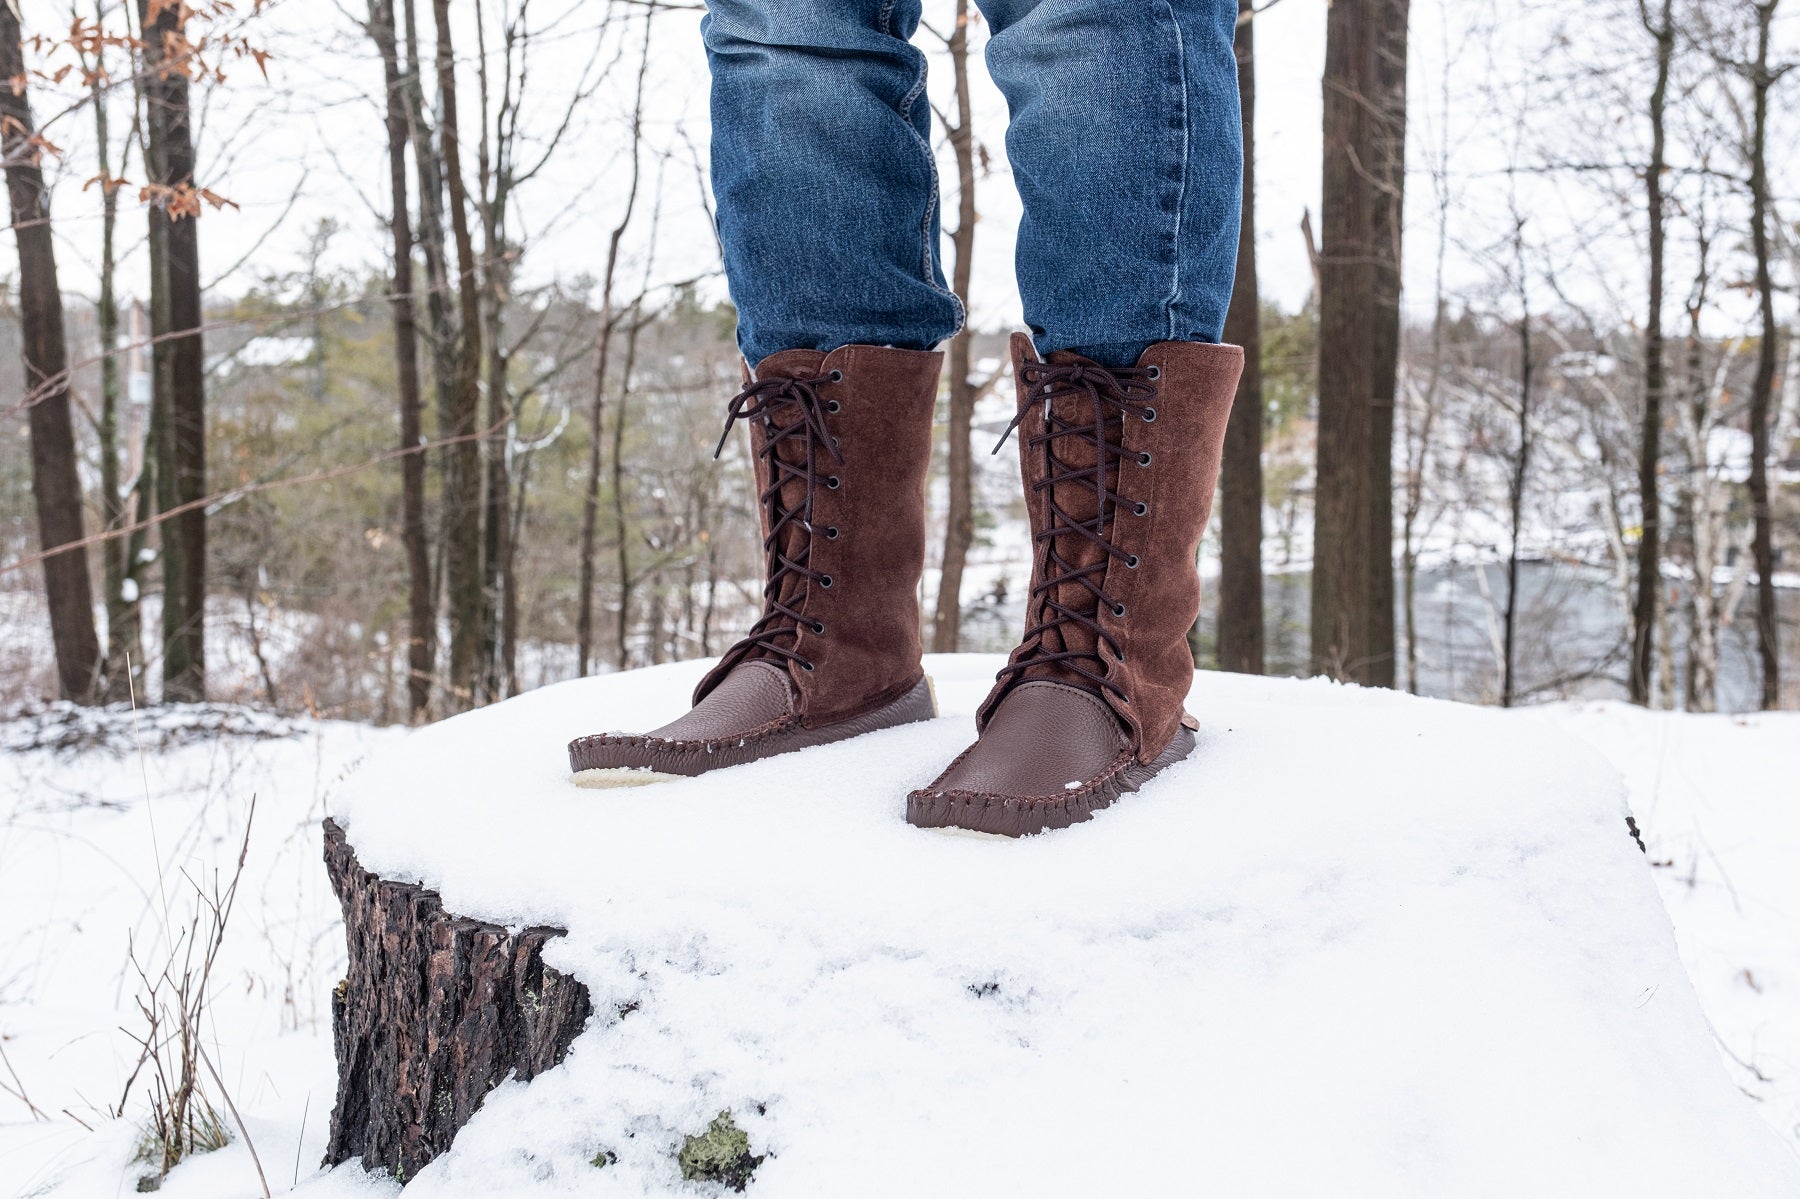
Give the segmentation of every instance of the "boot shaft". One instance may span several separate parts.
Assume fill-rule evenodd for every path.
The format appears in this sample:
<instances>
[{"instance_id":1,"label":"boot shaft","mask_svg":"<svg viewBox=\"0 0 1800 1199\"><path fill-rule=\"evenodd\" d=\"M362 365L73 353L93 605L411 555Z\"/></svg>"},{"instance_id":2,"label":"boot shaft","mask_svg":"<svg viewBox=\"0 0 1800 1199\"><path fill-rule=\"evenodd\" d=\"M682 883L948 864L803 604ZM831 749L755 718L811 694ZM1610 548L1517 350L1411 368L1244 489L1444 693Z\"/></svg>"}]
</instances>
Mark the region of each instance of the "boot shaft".
<instances>
[{"instance_id":1,"label":"boot shaft","mask_svg":"<svg viewBox=\"0 0 1800 1199\"><path fill-rule=\"evenodd\" d=\"M1068 683L1099 695L1128 729L1140 761L1151 761L1168 746L1183 720L1182 704L1192 681L1193 664L1186 636L1201 607L1197 557L1218 478L1225 430L1244 357L1240 347L1186 342L1159 342L1144 353L1134 370L1113 372L1110 388L1095 373L1104 369L1073 354L1059 353L1040 365L1027 337L1015 335L1012 352L1021 405L1018 433L1022 472L1036 549L1025 637L977 717L983 726L1011 687L1032 678ZM1076 368L1071 384L1034 385L1047 368Z\"/></svg>"},{"instance_id":2,"label":"boot shaft","mask_svg":"<svg viewBox=\"0 0 1800 1199\"><path fill-rule=\"evenodd\" d=\"M809 394L771 403L751 421L751 441L767 557L765 578L777 579L758 629L791 628L779 643L794 655L783 659L800 698L799 711L807 727L849 719L904 695L922 679L918 592L925 556L925 491L942 354L853 344L827 353L808 350L782 351L757 364L755 384L792 379ZM741 642L699 686L697 703L740 661L768 654Z\"/></svg>"}]
</instances>

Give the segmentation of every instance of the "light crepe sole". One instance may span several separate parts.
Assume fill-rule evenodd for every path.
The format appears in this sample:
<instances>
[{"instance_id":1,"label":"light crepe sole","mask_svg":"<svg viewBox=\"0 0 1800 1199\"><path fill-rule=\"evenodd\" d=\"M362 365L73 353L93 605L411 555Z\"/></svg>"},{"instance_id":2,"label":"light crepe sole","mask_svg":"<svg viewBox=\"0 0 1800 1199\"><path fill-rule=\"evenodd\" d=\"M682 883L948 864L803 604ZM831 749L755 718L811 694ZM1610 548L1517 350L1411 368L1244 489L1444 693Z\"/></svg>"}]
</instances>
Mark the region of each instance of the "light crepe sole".
<instances>
[{"instance_id":1,"label":"light crepe sole","mask_svg":"<svg viewBox=\"0 0 1800 1199\"><path fill-rule=\"evenodd\" d=\"M571 780L575 785L586 789L605 790L632 788L702 776L664 773L641 767L605 767L580 770L572 773ZM930 702L930 715L924 719L936 719L940 713L934 680L927 674L923 680L926 686ZM822 744L836 744L870 734L860 733ZM888 731L885 727L870 732ZM904 727L903 723L886 728ZM917 723L920 719L914 718L910 723Z\"/></svg>"},{"instance_id":2,"label":"light crepe sole","mask_svg":"<svg viewBox=\"0 0 1800 1199\"><path fill-rule=\"evenodd\" d=\"M677 781L690 776L668 774L640 768L603 768L583 770L575 773L571 776L575 785L582 788L602 790L638 787L658 783Z\"/></svg>"}]
</instances>

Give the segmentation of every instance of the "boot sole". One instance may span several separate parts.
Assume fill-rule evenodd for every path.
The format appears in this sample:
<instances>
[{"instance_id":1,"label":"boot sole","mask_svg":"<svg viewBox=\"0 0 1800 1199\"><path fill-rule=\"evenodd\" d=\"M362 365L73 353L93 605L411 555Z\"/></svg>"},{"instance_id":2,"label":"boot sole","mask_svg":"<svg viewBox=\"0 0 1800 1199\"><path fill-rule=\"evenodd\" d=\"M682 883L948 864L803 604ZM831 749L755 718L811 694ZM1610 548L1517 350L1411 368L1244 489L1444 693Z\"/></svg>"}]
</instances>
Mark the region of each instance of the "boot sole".
<instances>
[{"instance_id":1,"label":"boot sole","mask_svg":"<svg viewBox=\"0 0 1800 1199\"><path fill-rule=\"evenodd\" d=\"M812 729L796 726L749 741L726 740L674 751L661 745L614 742L594 744L575 743L570 749L572 780L579 787L602 790L635 787L690 778L913 723L934 719L938 714L934 685L927 675L906 694L879 709L827 726Z\"/></svg>"},{"instance_id":2,"label":"boot sole","mask_svg":"<svg viewBox=\"0 0 1800 1199\"><path fill-rule=\"evenodd\" d=\"M1136 791L1167 768L1189 757L1197 742L1192 731L1182 726L1168 747L1148 765L1134 762L1098 788L1077 797L1033 799L964 792L914 791L908 796L906 819L916 827L948 834L1016 838L1063 828L1085 821L1117 801L1122 796Z\"/></svg>"}]
</instances>

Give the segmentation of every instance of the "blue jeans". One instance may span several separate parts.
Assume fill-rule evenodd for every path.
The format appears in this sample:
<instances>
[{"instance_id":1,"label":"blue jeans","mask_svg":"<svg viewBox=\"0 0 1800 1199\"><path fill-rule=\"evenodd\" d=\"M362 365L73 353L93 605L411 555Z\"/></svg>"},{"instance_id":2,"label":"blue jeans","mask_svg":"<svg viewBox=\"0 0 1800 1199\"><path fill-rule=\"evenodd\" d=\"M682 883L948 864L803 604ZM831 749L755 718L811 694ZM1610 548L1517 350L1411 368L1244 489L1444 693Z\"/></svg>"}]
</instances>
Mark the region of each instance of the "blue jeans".
<instances>
[{"instance_id":1,"label":"blue jeans","mask_svg":"<svg viewBox=\"0 0 1800 1199\"><path fill-rule=\"evenodd\" d=\"M1025 316L1041 353L1071 348L1107 365L1128 365L1148 344L1165 339L1219 341L1233 281L1241 204L1241 135L1233 40L1236 0L976 0L991 28L986 62L1010 109L1007 151L1023 204L1015 263ZM712 171L726 274L739 316L739 346L751 364L783 348L832 349L850 342L927 349L960 330L964 315L939 263L939 192L925 92L926 56L908 42L920 20L920 0L711 0L702 28L712 76Z\"/></svg>"}]
</instances>

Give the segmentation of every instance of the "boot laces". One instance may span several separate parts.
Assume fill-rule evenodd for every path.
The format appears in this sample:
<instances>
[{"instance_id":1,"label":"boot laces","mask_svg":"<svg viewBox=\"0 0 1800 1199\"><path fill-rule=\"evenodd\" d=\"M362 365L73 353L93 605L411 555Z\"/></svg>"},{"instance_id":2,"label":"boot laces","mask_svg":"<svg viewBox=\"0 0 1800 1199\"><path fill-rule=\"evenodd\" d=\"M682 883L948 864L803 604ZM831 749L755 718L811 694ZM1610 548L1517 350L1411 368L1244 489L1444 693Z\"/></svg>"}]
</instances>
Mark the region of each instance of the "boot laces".
<instances>
[{"instance_id":1,"label":"boot laces","mask_svg":"<svg viewBox=\"0 0 1800 1199\"><path fill-rule=\"evenodd\" d=\"M1022 640L1032 650L1000 671L1001 682L1014 680L1036 667L1056 664L1125 702L1130 702L1122 687L1106 676L1107 664L1098 651L1109 647L1117 661L1125 659L1121 644L1099 624L1103 610L1123 617L1125 609L1102 585L1112 559L1136 566L1136 559L1112 543L1111 532L1118 506L1132 503L1116 490L1120 462L1129 457L1144 461L1121 444L1126 416L1154 420L1157 368L1109 368L1082 362L1064 364L1026 363L1020 368L1026 388L1018 411L994 448L996 454L1035 406L1042 404L1044 430L1030 437L1027 448L1042 452L1042 474L1032 490L1047 493L1048 520L1033 542L1047 547L1043 575L1031 589L1027 629ZM1084 395L1090 403L1080 406L1092 419L1069 419L1056 412L1055 399L1074 394ZM1093 491L1094 516L1075 516L1064 507L1074 488ZM1059 444L1091 448L1091 465L1072 465L1059 455ZM1081 566L1071 559L1085 542L1101 551L1099 559ZM1060 599L1058 590L1071 583L1084 592L1069 604Z\"/></svg>"},{"instance_id":2,"label":"boot laces","mask_svg":"<svg viewBox=\"0 0 1800 1199\"><path fill-rule=\"evenodd\" d=\"M796 604L805 591L800 581L830 584L829 577L811 567L814 500L818 484L827 477L818 472L821 447L838 466L844 462L826 421L827 407L816 388L835 379L830 375L806 378L775 377L750 383L729 402L727 419L714 455L717 459L738 421L757 421L764 434L758 455L767 460L769 483L758 496L767 516L768 532L764 540L766 575L763 615L726 657L772 656L792 661L808 672L815 666L794 649L802 625L823 632ZM790 507L783 498L784 485L797 480L803 485L800 503ZM778 425L775 418L792 417Z\"/></svg>"}]
</instances>

